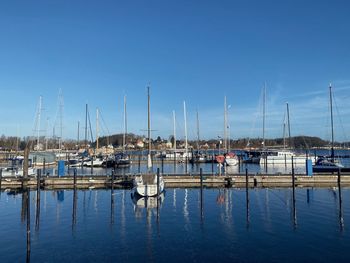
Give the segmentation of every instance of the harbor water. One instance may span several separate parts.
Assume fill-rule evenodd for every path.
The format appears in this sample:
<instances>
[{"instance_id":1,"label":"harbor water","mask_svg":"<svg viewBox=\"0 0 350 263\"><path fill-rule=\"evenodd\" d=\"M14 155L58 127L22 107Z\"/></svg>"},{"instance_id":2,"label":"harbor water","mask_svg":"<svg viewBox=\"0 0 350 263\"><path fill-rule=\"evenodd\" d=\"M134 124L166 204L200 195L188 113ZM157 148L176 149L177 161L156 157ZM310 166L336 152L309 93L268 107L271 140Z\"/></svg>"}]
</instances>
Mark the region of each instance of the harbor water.
<instances>
[{"instance_id":1,"label":"harbor water","mask_svg":"<svg viewBox=\"0 0 350 263\"><path fill-rule=\"evenodd\" d=\"M350 222L350 188L296 188L294 198L292 188L252 188L248 190L240 188L205 189L201 192L198 188L184 189L168 188L158 201L151 198L147 200L135 198L130 190L48 190L24 192L2 191L0 197L0 212L1 216L0 233L0 262L166 262L350 262L350 232L347 227ZM27 205L28 197L30 206Z\"/></svg>"}]
</instances>

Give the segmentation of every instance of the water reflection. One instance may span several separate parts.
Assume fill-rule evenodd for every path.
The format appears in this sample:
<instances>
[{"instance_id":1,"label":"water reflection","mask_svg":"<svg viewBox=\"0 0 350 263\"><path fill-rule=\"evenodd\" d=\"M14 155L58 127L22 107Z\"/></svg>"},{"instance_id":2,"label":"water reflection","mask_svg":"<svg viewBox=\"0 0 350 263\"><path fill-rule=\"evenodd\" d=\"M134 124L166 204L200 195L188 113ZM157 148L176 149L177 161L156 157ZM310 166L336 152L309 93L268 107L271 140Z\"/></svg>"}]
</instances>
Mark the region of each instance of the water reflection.
<instances>
[{"instance_id":1,"label":"water reflection","mask_svg":"<svg viewBox=\"0 0 350 263\"><path fill-rule=\"evenodd\" d=\"M142 212L145 211L148 219L154 214L159 217L159 209L162 205L164 201L165 195L163 191L159 196L145 197L139 195L134 193L131 193L131 198L134 205L134 210L136 218L142 218ZM157 212L158 209L158 213Z\"/></svg>"},{"instance_id":2,"label":"water reflection","mask_svg":"<svg viewBox=\"0 0 350 263\"><path fill-rule=\"evenodd\" d=\"M101 257L97 251L104 248L97 243L89 245L85 238L88 236L97 240L106 240L105 251L112 254L116 247L126 251L135 239L135 233L137 233L136 239L142 252L138 252L137 260L159 261L159 251L163 252L171 243L180 246L179 237L198 246L192 250L180 249L186 253L196 253L210 241L213 245L213 251L220 253L215 247L220 239L220 245L244 243L250 245L248 237L252 239L265 249L274 245L276 240L296 238L300 245L309 248L308 244L317 243L316 237L322 234L329 242L329 238L342 242L349 238L349 233L344 230L344 223L349 217L348 196L349 188L336 187L332 189L307 189L297 188L292 193L292 188L284 189L257 189L251 188L234 189L168 189L168 194L172 200L165 202L164 192L159 198L155 197L147 198L131 195L129 190L108 189L102 190L90 191L90 205L83 209L84 200L79 201L85 194L87 205L89 192L79 190L61 191L22 191L15 196L8 192L9 198L1 198L0 203L0 212L15 219L12 224L21 226L11 233L22 244L4 249L5 242L1 243L0 252L11 251L7 254L19 253L22 262L27 254L27 261L37 261L38 257L52 252L54 242L74 256L74 251L68 247L88 246L95 261L110 259ZM124 261L131 256L131 252L120 252L120 258ZM3 226L0 232L4 237L9 234ZM47 213L44 207L45 192L47 196ZM31 224L38 232L31 236ZM4 260L0 254L0 262L12 262L9 260ZM61 260L61 256L56 255L55 261ZM8 228L15 229L7 221ZM12 209L15 215L6 212ZM60 213L59 221L54 219ZM30 216L30 208L35 212ZM298 231L294 231L293 226L298 227ZM265 241L257 240L256 235ZM60 211L54 211L58 205ZM304 241L306 235L309 242ZM347 246L344 241L341 246ZM228 245L225 249L233 248ZM171 254L175 250L169 249ZM316 231L319 235L313 236ZM87 215L83 214L85 208ZM50 235L54 241L50 241Z\"/></svg>"}]
</instances>

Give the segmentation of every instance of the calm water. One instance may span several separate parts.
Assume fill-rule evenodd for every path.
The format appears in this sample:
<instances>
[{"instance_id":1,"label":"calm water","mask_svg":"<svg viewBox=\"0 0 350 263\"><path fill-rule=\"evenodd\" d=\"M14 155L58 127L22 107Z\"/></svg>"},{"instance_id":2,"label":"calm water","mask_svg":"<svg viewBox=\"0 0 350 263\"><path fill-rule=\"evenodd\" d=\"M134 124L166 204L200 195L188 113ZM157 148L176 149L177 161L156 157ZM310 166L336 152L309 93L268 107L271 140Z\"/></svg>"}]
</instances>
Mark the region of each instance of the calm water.
<instances>
[{"instance_id":1,"label":"calm water","mask_svg":"<svg viewBox=\"0 0 350 263\"><path fill-rule=\"evenodd\" d=\"M339 189L301 188L295 191L295 207L293 203L292 189L249 189L249 203L247 207L245 189L204 189L201 205L200 189L167 189L157 210L156 200L132 200L130 190L107 190L65 191L41 191L39 213L35 191L30 191L31 262L205 262L350 262L350 233L347 226L350 222L350 189L341 189L342 205L340 206ZM1 192L0 201L1 222L0 227L0 262L26 262L26 193L11 195L6 192Z\"/></svg>"},{"instance_id":2,"label":"calm water","mask_svg":"<svg viewBox=\"0 0 350 263\"><path fill-rule=\"evenodd\" d=\"M212 173L219 174L219 166L215 163L190 164L182 163L166 162L162 165L159 160L155 162L153 167L154 173L158 168L166 174L180 174L189 173L198 174L201 168L204 173ZM269 174L284 173L291 174L291 165L268 165L267 170L263 165L255 164L240 164L242 165L228 166L226 168L227 173L234 174L245 173L246 168L250 173L265 173ZM138 162L138 158L134 156L133 164L129 167L116 169L116 173L121 174L128 174L143 173L148 171L146 163L139 165ZM96 168L95 167L91 173L91 168L79 167L77 171L79 175L89 175L92 173L95 175L102 175L111 174L112 169ZM306 169L305 165L301 165L295 165L295 174L306 174ZM350 156L350 150L336 150L335 155L345 156L344 155ZM315 155L330 155L330 150L317 150ZM340 162L346 167L350 167L350 158L340 159ZM66 169L66 173L73 174L73 168L69 169ZM314 158L315 152L309 154ZM142 158L146 159L145 152ZM52 174L52 168L48 171ZM222 168L222 173L224 173L224 168ZM306 152L299 152L302 153Z\"/></svg>"}]
</instances>

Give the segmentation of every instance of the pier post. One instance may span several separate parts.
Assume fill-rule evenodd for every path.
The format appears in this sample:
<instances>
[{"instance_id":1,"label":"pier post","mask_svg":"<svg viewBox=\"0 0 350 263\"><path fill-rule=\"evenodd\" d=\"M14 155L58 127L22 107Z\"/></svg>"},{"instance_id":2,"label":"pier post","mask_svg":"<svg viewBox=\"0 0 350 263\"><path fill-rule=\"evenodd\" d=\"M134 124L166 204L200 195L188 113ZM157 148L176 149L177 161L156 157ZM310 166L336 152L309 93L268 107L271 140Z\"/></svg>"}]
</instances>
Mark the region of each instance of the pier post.
<instances>
[{"instance_id":1,"label":"pier post","mask_svg":"<svg viewBox=\"0 0 350 263\"><path fill-rule=\"evenodd\" d=\"M292 195L293 211L293 223L295 228L297 224L296 213L296 207L295 190L295 178L294 163L294 159L292 155Z\"/></svg>"},{"instance_id":2,"label":"pier post","mask_svg":"<svg viewBox=\"0 0 350 263\"><path fill-rule=\"evenodd\" d=\"M37 172L37 191L41 190L40 189L40 185L41 175L41 169L38 169Z\"/></svg>"},{"instance_id":3,"label":"pier post","mask_svg":"<svg viewBox=\"0 0 350 263\"><path fill-rule=\"evenodd\" d=\"M238 166L239 170L238 173L242 172L241 171L241 155L239 155L238 158Z\"/></svg>"},{"instance_id":4,"label":"pier post","mask_svg":"<svg viewBox=\"0 0 350 263\"><path fill-rule=\"evenodd\" d=\"M111 177L111 189L113 192L114 184L114 179L115 177L114 170L112 170Z\"/></svg>"},{"instance_id":5,"label":"pier post","mask_svg":"<svg viewBox=\"0 0 350 263\"><path fill-rule=\"evenodd\" d=\"M212 176L214 176L214 153L212 156L211 168Z\"/></svg>"},{"instance_id":6,"label":"pier post","mask_svg":"<svg viewBox=\"0 0 350 263\"><path fill-rule=\"evenodd\" d=\"M343 231L344 225L343 213L342 206L342 200L341 183L341 172L339 168L338 173L338 187L339 203L339 221L340 231Z\"/></svg>"},{"instance_id":7,"label":"pier post","mask_svg":"<svg viewBox=\"0 0 350 263\"><path fill-rule=\"evenodd\" d=\"M160 172L158 167L157 169L157 204L158 206L158 201L160 193L159 184L160 183L159 180Z\"/></svg>"},{"instance_id":8,"label":"pier post","mask_svg":"<svg viewBox=\"0 0 350 263\"><path fill-rule=\"evenodd\" d=\"M201 215L202 220L204 215L203 212L203 175L202 168L200 168L200 203Z\"/></svg>"},{"instance_id":9,"label":"pier post","mask_svg":"<svg viewBox=\"0 0 350 263\"><path fill-rule=\"evenodd\" d=\"M161 156L161 169L162 175L164 172L164 158L165 157Z\"/></svg>"},{"instance_id":10,"label":"pier post","mask_svg":"<svg viewBox=\"0 0 350 263\"><path fill-rule=\"evenodd\" d=\"M0 191L1 191L2 177L2 168L0 168Z\"/></svg>"},{"instance_id":11,"label":"pier post","mask_svg":"<svg viewBox=\"0 0 350 263\"><path fill-rule=\"evenodd\" d=\"M27 192L26 199L27 208L26 211L27 223L26 227L27 231L26 236L27 237L26 244L27 244L26 251L26 261L29 262L30 262L30 258L31 244L31 238L30 221L30 190L28 187L25 191Z\"/></svg>"},{"instance_id":12,"label":"pier post","mask_svg":"<svg viewBox=\"0 0 350 263\"><path fill-rule=\"evenodd\" d=\"M93 175L93 156L91 159L91 175Z\"/></svg>"},{"instance_id":13,"label":"pier post","mask_svg":"<svg viewBox=\"0 0 350 263\"><path fill-rule=\"evenodd\" d=\"M139 155L138 158L138 173L140 173L141 167L140 169L141 163L141 155Z\"/></svg>"},{"instance_id":14,"label":"pier post","mask_svg":"<svg viewBox=\"0 0 350 263\"><path fill-rule=\"evenodd\" d=\"M185 160L185 174L189 173L188 172L187 167L188 169L187 165L188 161L188 157L186 155Z\"/></svg>"},{"instance_id":15,"label":"pier post","mask_svg":"<svg viewBox=\"0 0 350 263\"><path fill-rule=\"evenodd\" d=\"M114 223L114 173L115 175L114 169L112 169L111 178L111 225L115 224Z\"/></svg>"},{"instance_id":16,"label":"pier post","mask_svg":"<svg viewBox=\"0 0 350 263\"><path fill-rule=\"evenodd\" d=\"M40 216L40 184L41 174L41 170L37 170L37 192L36 209L36 215L35 230L37 231L39 230Z\"/></svg>"},{"instance_id":17,"label":"pier post","mask_svg":"<svg viewBox=\"0 0 350 263\"><path fill-rule=\"evenodd\" d=\"M41 174L45 175L46 174L45 170L46 172L46 158L44 158L43 161L43 173ZM69 170L69 167L68 168Z\"/></svg>"},{"instance_id":18,"label":"pier post","mask_svg":"<svg viewBox=\"0 0 350 263\"><path fill-rule=\"evenodd\" d=\"M249 183L248 170L246 167L245 171L246 183L246 214L247 228L249 225Z\"/></svg>"},{"instance_id":19,"label":"pier post","mask_svg":"<svg viewBox=\"0 0 350 263\"><path fill-rule=\"evenodd\" d=\"M76 187L77 183L77 170L75 167L74 172L73 177L74 175L73 179L74 177L74 187Z\"/></svg>"}]
</instances>

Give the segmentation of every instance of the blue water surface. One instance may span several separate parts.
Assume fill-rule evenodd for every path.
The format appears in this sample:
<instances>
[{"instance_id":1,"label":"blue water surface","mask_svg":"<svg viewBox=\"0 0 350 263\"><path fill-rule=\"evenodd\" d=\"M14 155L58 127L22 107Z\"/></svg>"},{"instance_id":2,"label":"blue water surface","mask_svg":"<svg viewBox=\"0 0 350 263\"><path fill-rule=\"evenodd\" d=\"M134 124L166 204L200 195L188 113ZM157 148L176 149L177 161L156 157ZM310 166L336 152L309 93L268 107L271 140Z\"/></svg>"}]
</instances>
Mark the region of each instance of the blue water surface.
<instances>
[{"instance_id":1,"label":"blue water surface","mask_svg":"<svg viewBox=\"0 0 350 263\"><path fill-rule=\"evenodd\" d=\"M204 189L202 197L200 189L180 189L168 188L157 204L157 200L133 200L131 190L80 190L75 192L71 190L54 191L46 190L40 192L40 213L38 209L36 191L30 191L30 253L27 259L27 226L26 193L1 192L0 201L1 222L0 227L0 262L83 262L350 262L350 234L347 226L350 221L350 189L342 188L340 193L338 188L296 188L295 193L295 203L293 203L293 190L286 188L265 188L249 189L247 202L247 189Z\"/></svg>"}]
</instances>

